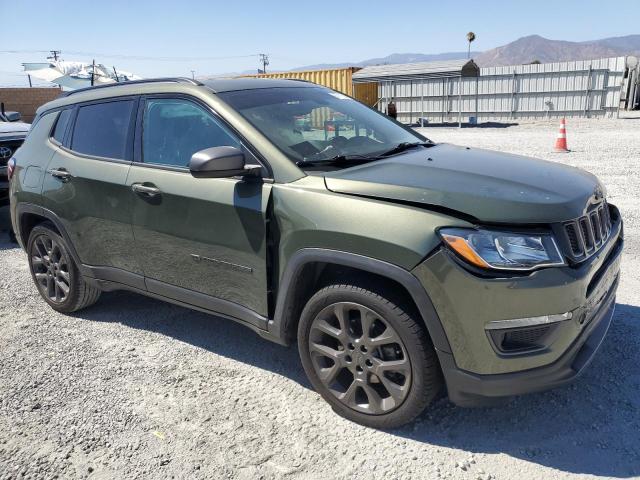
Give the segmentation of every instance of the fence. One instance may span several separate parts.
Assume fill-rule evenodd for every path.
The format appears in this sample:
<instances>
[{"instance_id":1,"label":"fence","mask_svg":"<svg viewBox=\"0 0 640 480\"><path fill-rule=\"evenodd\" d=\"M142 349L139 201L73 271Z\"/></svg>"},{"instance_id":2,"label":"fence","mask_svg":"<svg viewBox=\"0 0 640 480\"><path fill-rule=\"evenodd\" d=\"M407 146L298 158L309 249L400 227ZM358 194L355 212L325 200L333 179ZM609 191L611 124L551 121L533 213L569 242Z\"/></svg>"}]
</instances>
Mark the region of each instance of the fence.
<instances>
[{"instance_id":1,"label":"fence","mask_svg":"<svg viewBox=\"0 0 640 480\"><path fill-rule=\"evenodd\" d=\"M46 103L58 97L61 93L60 88L0 88L0 102L4 102L7 111L17 111L21 113L23 122L31 122L35 115L37 108Z\"/></svg>"},{"instance_id":2,"label":"fence","mask_svg":"<svg viewBox=\"0 0 640 480\"><path fill-rule=\"evenodd\" d=\"M384 111L390 98L395 99L399 120L405 123L415 123L421 116L432 122L466 121L470 117L476 117L478 121L559 117L601 117L617 115L621 102L621 94L632 77L625 57L617 57L596 60L481 68L479 77L469 78L418 79L379 83L378 88L379 103L378 108Z\"/></svg>"}]
</instances>

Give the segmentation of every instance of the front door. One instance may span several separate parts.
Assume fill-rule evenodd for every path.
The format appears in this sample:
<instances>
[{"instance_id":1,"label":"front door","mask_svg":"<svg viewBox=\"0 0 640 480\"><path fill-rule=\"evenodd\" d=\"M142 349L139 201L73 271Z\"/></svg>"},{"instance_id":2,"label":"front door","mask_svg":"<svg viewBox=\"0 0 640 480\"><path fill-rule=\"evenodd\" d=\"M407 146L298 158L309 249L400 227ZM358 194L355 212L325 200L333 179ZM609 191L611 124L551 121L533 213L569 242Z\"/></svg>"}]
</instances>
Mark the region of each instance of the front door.
<instances>
[{"instance_id":1,"label":"front door","mask_svg":"<svg viewBox=\"0 0 640 480\"><path fill-rule=\"evenodd\" d=\"M192 153L214 146L235 146L243 149L241 143L207 107L188 99L160 97L147 99L141 105L137 160L130 169L127 184L135 193L133 212L133 226L137 255L142 265L149 291L194 305L245 319L252 314L267 315L266 241L266 210L271 188L258 179L244 180L236 178L210 179L195 179L187 169Z\"/></svg>"}]
</instances>

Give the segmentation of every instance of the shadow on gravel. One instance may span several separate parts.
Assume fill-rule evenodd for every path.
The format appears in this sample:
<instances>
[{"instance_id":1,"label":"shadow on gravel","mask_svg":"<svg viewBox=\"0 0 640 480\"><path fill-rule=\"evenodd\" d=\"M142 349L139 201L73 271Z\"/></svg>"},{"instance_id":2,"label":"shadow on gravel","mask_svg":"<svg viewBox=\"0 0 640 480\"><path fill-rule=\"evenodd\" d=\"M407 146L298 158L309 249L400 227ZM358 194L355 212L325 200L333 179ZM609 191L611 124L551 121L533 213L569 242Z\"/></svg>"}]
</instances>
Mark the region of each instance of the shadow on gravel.
<instances>
[{"instance_id":1,"label":"shadow on gravel","mask_svg":"<svg viewBox=\"0 0 640 480\"><path fill-rule=\"evenodd\" d=\"M103 322L117 322L132 328L152 331L235 360L277 373L293 380L306 388L311 389L300 362L296 348L287 348L264 339L248 328L233 321L199 312L126 291L104 292L98 303L89 309L77 312L74 316L92 321Z\"/></svg>"},{"instance_id":2,"label":"shadow on gravel","mask_svg":"<svg viewBox=\"0 0 640 480\"><path fill-rule=\"evenodd\" d=\"M0 250L5 250L18 247L17 243L12 242L9 237L9 231L11 228L11 223L9 210L9 206L0 206Z\"/></svg>"},{"instance_id":3,"label":"shadow on gravel","mask_svg":"<svg viewBox=\"0 0 640 480\"><path fill-rule=\"evenodd\" d=\"M19 248L19 245L17 243L10 239L9 234L9 232L0 230L0 250L8 250L12 249Z\"/></svg>"},{"instance_id":4,"label":"shadow on gravel","mask_svg":"<svg viewBox=\"0 0 640 480\"><path fill-rule=\"evenodd\" d=\"M484 454L504 454L561 471L579 474L625 478L640 474L640 385L638 341L640 334L640 307L618 304L613 325L598 354L583 376L572 385L544 393L520 397L497 408L465 409L456 407L443 398L432 405L414 424L388 433L417 441ZM104 294L97 306L78 313L77 317L98 322L118 322L133 328L156 332L241 362L285 376L310 389L295 348L285 348L263 339L245 327L225 319L193 311L128 292L111 292Z\"/></svg>"},{"instance_id":5,"label":"shadow on gravel","mask_svg":"<svg viewBox=\"0 0 640 480\"><path fill-rule=\"evenodd\" d=\"M617 303L614 321L606 338L592 363L577 381L565 387L542 393L519 397L501 407L472 409L457 408L444 399L425 411L416 424L393 432L397 435L422 442L487 454L504 454L561 471L577 474L623 478L640 476L640 353L637 348L640 335L640 307Z\"/></svg>"}]
</instances>

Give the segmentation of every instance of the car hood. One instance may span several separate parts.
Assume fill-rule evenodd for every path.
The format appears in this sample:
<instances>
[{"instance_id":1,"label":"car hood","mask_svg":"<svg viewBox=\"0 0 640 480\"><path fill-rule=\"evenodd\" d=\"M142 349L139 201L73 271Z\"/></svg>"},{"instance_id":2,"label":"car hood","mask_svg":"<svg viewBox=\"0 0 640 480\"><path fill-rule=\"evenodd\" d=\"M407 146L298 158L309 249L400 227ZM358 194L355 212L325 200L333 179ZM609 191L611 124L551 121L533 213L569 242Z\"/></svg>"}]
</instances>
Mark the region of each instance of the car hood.
<instances>
[{"instance_id":1,"label":"car hood","mask_svg":"<svg viewBox=\"0 0 640 480\"><path fill-rule=\"evenodd\" d=\"M0 136L5 134L9 135L14 134L19 134L26 135L29 130L31 125L26 123L18 122L6 122L0 121Z\"/></svg>"},{"instance_id":2,"label":"car hood","mask_svg":"<svg viewBox=\"0 0 640 480\"><path fill-rule=\"evenodd\" d=\"M402 154L343 170L325 173L325 182L328 189L334 192L420 204L457 211L483 222L498 223L549 223L567 220L583 215L588 205L603 196L604 189L596 177L588 172L569 166L537 159L491 151L445 144L439 144L430 148L412 149Z\"/></svg>"}]
</instances>

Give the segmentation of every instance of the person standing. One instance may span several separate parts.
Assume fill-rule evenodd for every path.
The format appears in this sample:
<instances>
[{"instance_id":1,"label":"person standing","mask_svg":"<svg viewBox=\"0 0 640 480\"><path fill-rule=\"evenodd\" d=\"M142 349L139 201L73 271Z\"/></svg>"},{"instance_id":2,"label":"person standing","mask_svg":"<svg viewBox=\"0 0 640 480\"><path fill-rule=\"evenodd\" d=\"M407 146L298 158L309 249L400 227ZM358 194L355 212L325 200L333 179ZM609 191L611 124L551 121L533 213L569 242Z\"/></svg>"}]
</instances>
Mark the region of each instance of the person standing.
<instances>
[{"instance_id":1,"label":"person standing","mask_svg":"<svg viewBox=\"0 0 640 480\"><path fill-rule=\"evenodd\" d=\"M397 119L397 110L396 105L393 99L391 99L387 106L387 115L393 119Z\"/></svg>"}]
</instances>

